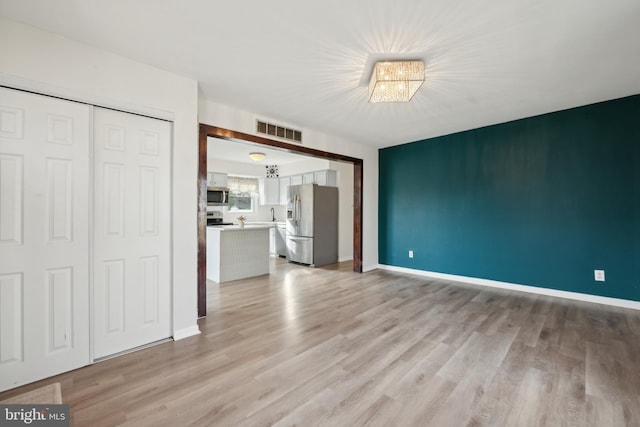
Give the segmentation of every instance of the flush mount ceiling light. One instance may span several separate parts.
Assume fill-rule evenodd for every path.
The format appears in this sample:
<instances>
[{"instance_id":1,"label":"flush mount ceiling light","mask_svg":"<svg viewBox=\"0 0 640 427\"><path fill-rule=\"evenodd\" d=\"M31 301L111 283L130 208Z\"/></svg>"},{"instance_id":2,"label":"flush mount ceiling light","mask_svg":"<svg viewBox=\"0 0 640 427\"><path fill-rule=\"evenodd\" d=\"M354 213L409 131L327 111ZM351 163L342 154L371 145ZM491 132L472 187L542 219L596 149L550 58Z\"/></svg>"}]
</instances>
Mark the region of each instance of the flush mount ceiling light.
<instances>
[{"instance_id":1,"label":"flush mount ceiling light","mask_svg":"<svg viewBox=\"0 0 640 427\"><path fill-rule=\"evenodd\" d=\"M266 155L263 153L257 152L253 152L249 154L249 157L254 161L260 161L264 159Z\"/></svg>"},{"instance_id":2,"label":"flush mount ceiling light","mask_svg":"<svg viewBox=\"0 0 640 427\"><path fill-rule=\"evenodd\" d=\"M412 60L410 61L384 61L376 62L374 66L369 85L369 102L405 102L409 101L424 82L424 62L421 60Z\"/></svg>"}]
</instances>

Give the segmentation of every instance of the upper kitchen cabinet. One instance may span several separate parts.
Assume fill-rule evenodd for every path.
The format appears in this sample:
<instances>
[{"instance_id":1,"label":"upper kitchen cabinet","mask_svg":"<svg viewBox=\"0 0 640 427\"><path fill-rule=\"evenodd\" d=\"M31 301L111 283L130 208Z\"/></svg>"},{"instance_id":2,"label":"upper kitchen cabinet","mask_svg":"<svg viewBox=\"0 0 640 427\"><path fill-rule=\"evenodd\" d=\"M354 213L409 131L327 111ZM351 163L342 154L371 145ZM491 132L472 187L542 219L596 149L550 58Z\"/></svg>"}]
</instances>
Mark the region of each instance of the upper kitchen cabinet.
<instances>
[{"instance_id":1,"label":"upper kitchen cabinet","mask_svg":"<svg viewBox=\"0 0 640 427\"><path fill-rule=\"evenodd\" d=\"M297 175L292 175L290 178L290 185L296 185L312 183L323 186L337 187L337 171L335 170L327 169L313 172L309 172Z\"/></svg>"},{"instance_id":2,"label":"upper kitchen cabinet","mask_svg":"<svg viewBox=\"0 0 640 427\"><path fill-rule=\"evenodd\" d=\"M291 184L291 177L287 176L288 177L281 177L279 178L280 194L280 205L286 205L288 202L288 188Z\"/></svg>"},{"instance_id":3,"label":"upper kitchen cabinet","mask_svg":"<svg viewBox=\"0 0 640 427\"><path fill-rule=\"evenodd\" d=\"M264 178L259 180L259 205L280 205L280 178Z\"/></svg>"},{"instance_id":4,"label":"upper kitchen cabinet","mask_svg":"<svg viewBox=\"0 0 640 427\"><path fill-rule=\"evenodd\" d=\"M260 180L260 205L286 205L288 201L288 187L292 185L299 185L312 183L323 186L337 187L337 171L330 169L310 172L277 178L268 178Z\"/></svg>"},{"instance_id":5,"label":"upper kitchen cabinet","mask_svg":"<svg viewBox=\"0 0 640 427\"><path fill-rule=\"evenodd\" d=\"M227 174L221 173L211 172L207 172L207 187L211 187L228 188L228 183Z\"/></svg>"},{"instance_id":6,"label":"upper kitchen cabinet","mask_svg":"<svg viewBox=\"0 0 640 427\"><path fill-rule=\"evenodd\" d=\"M313 173L314 177L314 183L318 185L324 186L337 187L337 171L328 169L326 170L317 171Z\"/></svg>"},{"instance_id":7,"label":"upper kitchen cabinet","mask_svg":"<svg viewBox=\"0 0 640 427\"><path fill-rule=\"evenodd\" d=\"M314 172L308 172L310 173L306 173L302 174L302 180L303 184L307 184L311 183L311 184L315 183L314 174Z\"/></svg>"}]
</instances>

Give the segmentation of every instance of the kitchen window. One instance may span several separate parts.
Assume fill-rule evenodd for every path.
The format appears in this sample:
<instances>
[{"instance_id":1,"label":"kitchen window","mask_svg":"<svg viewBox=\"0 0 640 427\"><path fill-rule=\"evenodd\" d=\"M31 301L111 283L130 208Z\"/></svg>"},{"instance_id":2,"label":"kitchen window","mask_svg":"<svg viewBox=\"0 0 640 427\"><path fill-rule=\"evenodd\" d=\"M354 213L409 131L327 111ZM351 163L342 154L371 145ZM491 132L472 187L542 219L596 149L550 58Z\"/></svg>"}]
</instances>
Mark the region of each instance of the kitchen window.
<instances>
[{"instance_id":1,"label":"kitchen window","mask_svg":"<svg viewBox=\"0 0 640 427\"><path fill-rule=\"evenodd\" d=\"M256 178L235 176L229 176L228 179L229 197L228 208L228 212L246 213L250 213L254 211L253 207L258 195L258 179Z\"/></svg>"}]
</instances>

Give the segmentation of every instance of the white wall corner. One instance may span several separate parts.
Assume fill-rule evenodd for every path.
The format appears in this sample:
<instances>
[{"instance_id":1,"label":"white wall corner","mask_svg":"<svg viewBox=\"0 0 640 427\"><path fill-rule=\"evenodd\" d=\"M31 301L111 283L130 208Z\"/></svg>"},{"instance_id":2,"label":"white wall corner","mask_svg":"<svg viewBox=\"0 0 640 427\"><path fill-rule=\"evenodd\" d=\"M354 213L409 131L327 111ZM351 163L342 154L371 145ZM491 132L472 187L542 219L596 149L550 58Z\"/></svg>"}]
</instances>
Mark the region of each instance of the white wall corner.
<instances>
[{"instance_id":1,"label":"white wall corner","mask_svg":"<svg viewBox=\"0 0 640 427\"><path fill-rule=\"evenodd\" d=\"M615 298L559 290L534 286L517 284L492 280L427 271L379 264L377 268L384 270L399 272L421 276L464 283L469 284L503 289L542 295L575 300L637 310L640 310L640 301L637 301Z\"/></svg>"},{"instance_id":2,"label":"white wall corner","mask_svg":"<svg viewBox=\"0 0 640 427\"><path fill-rule=\"evenodd\" d=\"M201 332L197 324L187 328L176 330L174 330L173 335L174 342L175 341L181 340L183 339L200 334Z\"/></svg>"},{"instance_id":3,"label":"white wall corner","mask_svg":"<svg viewBox=\"0 0 640 427\"><path fill-rule=\"evenodd\" d=\"M379 265L368 265L370 266L363 265L362 269L363 273L371 271L378 269L387 269L386 266L378 264Z\"/></svg>"}]
</instances>

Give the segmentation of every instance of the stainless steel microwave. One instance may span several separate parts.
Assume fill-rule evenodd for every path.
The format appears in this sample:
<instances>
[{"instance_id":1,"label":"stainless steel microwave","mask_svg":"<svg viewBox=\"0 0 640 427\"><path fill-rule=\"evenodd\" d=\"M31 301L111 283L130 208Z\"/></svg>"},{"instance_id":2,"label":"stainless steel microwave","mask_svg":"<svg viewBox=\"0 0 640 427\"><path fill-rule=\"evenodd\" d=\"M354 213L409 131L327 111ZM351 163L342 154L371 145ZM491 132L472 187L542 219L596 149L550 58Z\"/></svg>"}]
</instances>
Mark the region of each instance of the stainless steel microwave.
<instances>
[{"instance_id":1,"label":"stainless steel microwave","mask_svg":"<svg viewBox=\"0 0 640 427\"><path fill-rule=\"evenodd\" d=\"M209 187L207 189L207 206L228 206L228 201L229 191L227 188Z\"/></svg>"}]
</instances>

